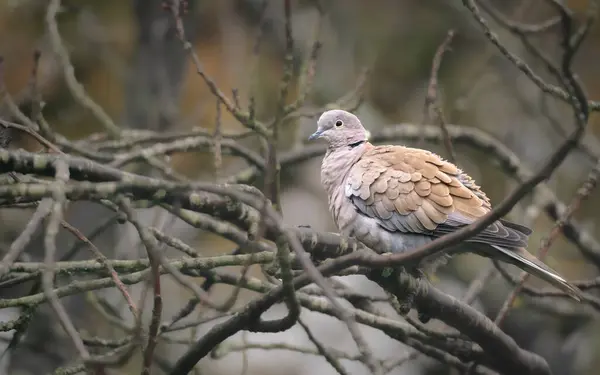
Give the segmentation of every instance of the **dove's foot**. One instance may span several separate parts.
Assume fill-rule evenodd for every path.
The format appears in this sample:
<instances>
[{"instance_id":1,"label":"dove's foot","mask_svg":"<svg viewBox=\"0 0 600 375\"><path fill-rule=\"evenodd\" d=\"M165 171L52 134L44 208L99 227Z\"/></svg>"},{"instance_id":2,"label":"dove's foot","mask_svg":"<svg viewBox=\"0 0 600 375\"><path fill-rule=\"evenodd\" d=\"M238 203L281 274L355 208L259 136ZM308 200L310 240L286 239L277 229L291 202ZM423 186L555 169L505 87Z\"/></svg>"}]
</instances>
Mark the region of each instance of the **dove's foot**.
<instances>
[{"instance_id":1,"label":"dove's foot","mask_svg":"<svg viewBox=\"0 0 600 375\"><path fill-rule=\"evenodd\" d=\"M416 288L406 287L406 293L403 297L399 302L400 308L400 314L408 314L411 309L415 307ZM410 269L410 271L403 267L398 268L399 276L399 281L404 284L401 280L409 275L419 279L419 275L415 274L415 271L419 271L414 269Z\"/></svg>"},{"instance_id":2,"label":"dove's foot","mask_svg":"<svg viewBox=\"0 0 600 375\"><path fill-rule=\"evenodd\" d=\"M430 317L427 313L421 312L420 313L419 311L418 316L419 321L423 323L424 324L428 323L431 319L431 315Z\"/></svg>"},{"instance_id":3,"label":"dove's foot","mask_svg":"<svg viewBox=\"0 0 600 375\"><path fill-rule=\"evenodd\" d=\"M414 305L414 294L408 294L407 296L400 301L399 302L399 309L398 313L401 315L407 315L413 307Z\"/></svg>"},{"instance_id":4,"label":"dove's foot","mask_svg":"<svg viewBox=\"0 0 600 375\"><path fill-rule=\"evenodd\" d=\"M417 282L417 284L424 282L429 282L429 280L427 274L423 269L419 268L416 268L411 270L410 274L414 277ZM431 320L431 316L425 312L421 311L418 311L418 317L419 321L425 324ZM414 292L413 299L416 294L417 289L418 290L418 286L417 288L413 288L410 290Z\"/></svg>"}]
</instances>

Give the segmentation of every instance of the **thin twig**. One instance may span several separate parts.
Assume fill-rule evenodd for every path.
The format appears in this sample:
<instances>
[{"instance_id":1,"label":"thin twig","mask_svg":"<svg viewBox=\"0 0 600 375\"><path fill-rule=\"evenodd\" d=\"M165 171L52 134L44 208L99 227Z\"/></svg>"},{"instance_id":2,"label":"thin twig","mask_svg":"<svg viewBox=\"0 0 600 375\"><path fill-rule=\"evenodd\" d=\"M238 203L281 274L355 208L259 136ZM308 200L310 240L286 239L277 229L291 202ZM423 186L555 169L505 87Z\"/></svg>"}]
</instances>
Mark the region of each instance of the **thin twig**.
<instances>
[{"instance_id":1,"label":"thin twig","mask_svg":"<svg viewBox=\"0 0 600 375\"><path fill-rule=\"evenodd\" d=\"M45 20L54 53L59 60L62 68L65 81L75 99L85 108L91 111L106 131L113 136L118 137L121 130L112 120L109 115L105 112L103 108L93 101L86 93L83 87L75 77L74 68L70 60L68 52L63 42L59 32L56 17L61 5L61 0L50 0L47 10Z\"/></svg>"},{"instance_id":2,"label":"thin twig","mask_svg":"<svg viewBox=\"0 0 600 375\"><path fill-rule=\"evenodd\" d=\"M438 75L444 54L450 49L450 45L455 34L454 30L450 30L447 34L446 38L438 48L436 52L433 60L424 108L424 124L432 123L432 112L437 118L443 135L444 145L449 156L449 160L453 163L456 163L456 155L453 148L452 143L447 131L445 118L439 102L438 91Z\"/></svg>"},{"instance_id":3,"label":"thin twig","mask_svg":"<svg viewBox=\"0 0 600 375\"><path fill-rule=\"evenodd\" d=\"M45 250L45 264L44 271L42 275L42 284L44 292L52 308L56 314L63 328L67 333L75 346L84 363L90 356L79 334L68 316L66 311L58 299L58 297L53 288L54 276L54 265L56 249L56 238L62 217L63 203L65 199L63 188L64 185L69 178L69 171L67 165L63 162L57 161L56 170L56 181L53 185L53 201L51 207L50 215L44 240Z\"/></svg>"}]
</instances>

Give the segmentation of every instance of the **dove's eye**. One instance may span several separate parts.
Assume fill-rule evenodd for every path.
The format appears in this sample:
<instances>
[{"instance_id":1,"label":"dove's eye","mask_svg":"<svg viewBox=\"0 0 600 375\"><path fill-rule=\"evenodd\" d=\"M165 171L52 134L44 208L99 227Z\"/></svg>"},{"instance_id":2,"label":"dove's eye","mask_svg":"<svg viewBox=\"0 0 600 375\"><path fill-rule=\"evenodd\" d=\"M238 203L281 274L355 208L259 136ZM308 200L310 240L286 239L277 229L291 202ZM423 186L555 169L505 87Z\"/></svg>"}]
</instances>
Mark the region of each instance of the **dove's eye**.
<instances>
[{"instance_id":1,"label":"dove's eye","mask_svg":"<svg viewBox=\"0 0 600 375\"><path fill-rule=\"evenodd\" d=\"M341 127L343 124L344 123L340 120L337 120L335 124L336 127Z\"/></svg>"}]
</instances>

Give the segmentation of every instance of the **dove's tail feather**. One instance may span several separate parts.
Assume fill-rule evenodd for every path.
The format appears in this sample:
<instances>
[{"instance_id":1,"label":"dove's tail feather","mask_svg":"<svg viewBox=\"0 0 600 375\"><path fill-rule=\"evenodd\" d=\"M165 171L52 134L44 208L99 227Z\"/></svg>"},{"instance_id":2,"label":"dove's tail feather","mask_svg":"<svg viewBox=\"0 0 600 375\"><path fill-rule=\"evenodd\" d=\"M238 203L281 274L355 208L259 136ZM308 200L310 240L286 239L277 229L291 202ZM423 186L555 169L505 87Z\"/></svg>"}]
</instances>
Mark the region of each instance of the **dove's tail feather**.
<instances>
[{"instance_id":1,"label":"dove's tail feather","mask_svg":"<svg viewBox=\"0 0 600 375\"><path fill-rule=\"evenodd\" d=\"M506 249L499 246L491 245L494 249L499 251L505 256L506 260L518 267L522 270L535 276L566 292L569 296L578 301L582 300L582 294L581 290L569 283L556 272L539 260L533 255L523 248L510 249Z\"/></svg>"}]
</instances>

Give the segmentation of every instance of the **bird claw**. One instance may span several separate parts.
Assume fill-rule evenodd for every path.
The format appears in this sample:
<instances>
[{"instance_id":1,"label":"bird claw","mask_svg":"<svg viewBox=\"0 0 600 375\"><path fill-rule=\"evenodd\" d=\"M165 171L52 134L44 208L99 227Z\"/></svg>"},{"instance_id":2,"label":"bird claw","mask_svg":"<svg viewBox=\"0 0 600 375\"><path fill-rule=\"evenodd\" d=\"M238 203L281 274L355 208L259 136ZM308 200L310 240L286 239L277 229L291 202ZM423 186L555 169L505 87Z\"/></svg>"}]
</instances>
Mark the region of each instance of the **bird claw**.
<instances>
[{"instance_id":1,"label":"bird claw","mask_svg":"<svg viewBox=\"0 0 600 375\"><path fill-rule=\"evenodd\" d=\"M405 301L407 300L403 301L399 304L399 309L398 313L402 316L408 315L412 307L412 301Z\"/></svg>"},{"instance_id":2,"label":"bird claw","mask_svg":"<svg viewBox=\"0 0 600 375\"><path fill-rule=\"evenodd\" d=\"M431 315L430 317L427 313L422 312L418 312L418 318L420 322L424 324L428 323L431 319Z\"/></svg>"}]
</instances>

